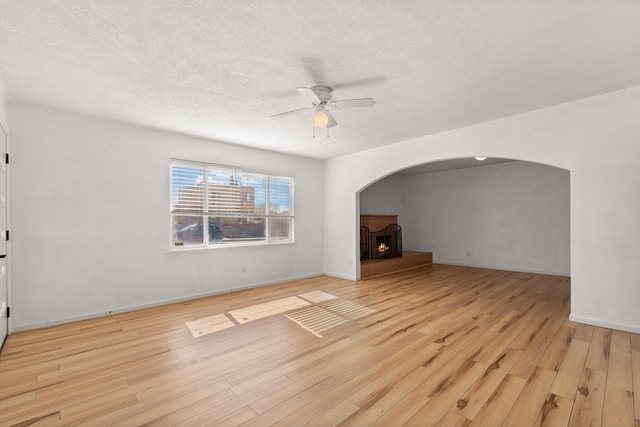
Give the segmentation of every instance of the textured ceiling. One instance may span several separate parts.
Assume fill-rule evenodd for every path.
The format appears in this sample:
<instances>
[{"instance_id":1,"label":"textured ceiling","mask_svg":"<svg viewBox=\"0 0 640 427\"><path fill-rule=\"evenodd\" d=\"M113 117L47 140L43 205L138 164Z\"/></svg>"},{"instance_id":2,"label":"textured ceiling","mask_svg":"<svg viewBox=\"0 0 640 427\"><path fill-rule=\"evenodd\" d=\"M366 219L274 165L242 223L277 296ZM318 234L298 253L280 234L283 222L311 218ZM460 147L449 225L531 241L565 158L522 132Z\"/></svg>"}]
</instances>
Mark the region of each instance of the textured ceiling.
<instances>
[{"instance_id":1,"label":"textured ceiling","mask_svg":"<svg viewBox=\"0 0 640 427\"><path fill-rule=\"evenodd\" d=\"M0 73L9 102L44 105L227 142L317 158L328 158L528 111L640 84L640 2L633 0L452 1L448 0L249 1L107 0L0 0ZM373 108L335 111L338 126L330 130L329 139L321 129L313 139L310 115L303 114L271 119L271 115L309 105L294 88L317 85L333 87L333 99L372 97L377 101Z\"/></svg>"}]
</instances>

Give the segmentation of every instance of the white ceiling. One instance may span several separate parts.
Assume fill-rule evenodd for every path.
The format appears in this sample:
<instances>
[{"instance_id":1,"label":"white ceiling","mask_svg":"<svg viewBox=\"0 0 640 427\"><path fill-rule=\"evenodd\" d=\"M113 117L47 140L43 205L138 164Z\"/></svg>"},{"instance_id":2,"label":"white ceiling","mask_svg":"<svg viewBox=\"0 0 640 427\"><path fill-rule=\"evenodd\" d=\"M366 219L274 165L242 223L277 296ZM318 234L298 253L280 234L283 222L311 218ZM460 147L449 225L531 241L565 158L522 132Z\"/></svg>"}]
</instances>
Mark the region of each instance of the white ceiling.
<instances>
[{"instance_id":1,"label":"white ceiling","mask_svg":"<svg viewBox=\"0 0 640 427\"><path fill-rule=\"evenodd\" d=\"M453 1L449 0L235 1L103 0L0 0L0 73L9 102L44 105L221 141L323 159L448 130L620 89L640 85L640 1L632 0ZM320 129L313 139L311 118L304 114L272 119L271 115L309 105L294 88L317 85L332 86L334 99L373 97L376 101L374 108L341 110L334 113L338 126L330 130L330 138Z\"/></svg>"}]
</instances>

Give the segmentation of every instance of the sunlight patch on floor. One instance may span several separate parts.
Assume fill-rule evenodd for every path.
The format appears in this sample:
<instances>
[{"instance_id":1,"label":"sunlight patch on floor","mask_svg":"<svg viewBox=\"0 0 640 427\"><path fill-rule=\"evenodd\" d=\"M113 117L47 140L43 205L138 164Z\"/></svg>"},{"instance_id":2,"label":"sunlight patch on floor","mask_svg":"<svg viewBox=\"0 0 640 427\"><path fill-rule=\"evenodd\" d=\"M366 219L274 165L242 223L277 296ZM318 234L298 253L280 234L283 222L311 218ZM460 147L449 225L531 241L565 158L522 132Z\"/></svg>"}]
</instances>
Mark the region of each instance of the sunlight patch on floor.
<instances>
[{"instance_id":1,"label":"sunlight patch on floor","mask_svg":"<svg viewBox=\"0 0 640 427\"><path fill-rule=\"evenodd\" d=\"M322 306L336 313L346 317L350 319L357 319L373 313L375 310L369 308L353 302L346 300L336 300Z\"/></svg>"},{"instance_id":2,"label":"sunlight patch on floor","mask_svg":"<svg viewBox=\"0 0 640 427\"><path fill-rule=\"evenodd\" d=\"M320 290L315 290L298 295L258 304L210 316L186 323L191 333L194 338L206 335L235 326L234 320L240 325L270 316L298 310L285 316L303 328L322 338L319 333L344 323L368 315L376 311L365 306L346 300L339 299L335 296Z\"/></svg>"},{"instance_id":3,"label":"sunlight patch on floor","mask_svg":"<svg viewBox=\"0 0 640 427\"><path fill-rule=\"evenodd\" d=\"M249 322L273 315L282 313L300 308L311 304L311 303L295 296L291 297L288 297L277 300L259 304L228 312L237 322L241 324Z\"/></svg>"},{"instance_id":4,"label":"sunlight patch on floor","mask_svg":"<svg viewBox=\"0 0 640 427\"><path fill-rule=\"evenodd\" d=\"M300 297L304 299L313 303L318 303L337 298L337 297L328 293L318 290L313 291L298 295Z\"/></svg>"},{"instance_id":5,"label":"sunlight patch on floor","mask_svg":"<svg viewBox=\"0 0 640 427\"><path fill-rule=\"evenodd\" d=\"M235 324L224 314L217 314L215 315L203 318L190 322L186 322L187 325L191 333L194 338L212 333L235 326Z\"/></svg>"},{"instance_id":6,"label":"sunlight patch on floor","mask_svg":"<svg viewBox=\"0 0 640 427\"><path fill-rule=\"evenodd\" d=\"M297 312L285 315L288 318L303 328L311 332L319 337L323 337L320 332L334 327L340 324L347 322L348 320L336 314L317 306L314 306Z\"/></svg>"}]
</instances>

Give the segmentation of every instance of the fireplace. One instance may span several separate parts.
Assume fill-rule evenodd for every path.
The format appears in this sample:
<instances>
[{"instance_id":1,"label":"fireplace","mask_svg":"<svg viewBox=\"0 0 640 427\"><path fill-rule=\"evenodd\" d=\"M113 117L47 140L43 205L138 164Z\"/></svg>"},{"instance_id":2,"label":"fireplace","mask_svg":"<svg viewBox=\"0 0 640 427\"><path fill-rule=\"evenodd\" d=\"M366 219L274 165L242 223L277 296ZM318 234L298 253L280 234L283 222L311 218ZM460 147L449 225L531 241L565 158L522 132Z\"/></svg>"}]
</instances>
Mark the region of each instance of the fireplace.
<instances>
[{"instance_id":1,"label":"fireplace","mask_svg":"<svg viewBox=\"0 0 640 427\"><path fill-rule=\"evenodd\" d=\"M380 215L371 214L360 216L360 260L393 258L402 256L402 229L397 223L398 215Z\"/></svg>"},{"instance_id":2,"label":"fireplace","mask_svg":"<svg viewBox=\"0 0 640 427\"><path fill-rule=\"evenodd\" d=\"M372 247L370 251L370 259L380 259L398 257L402 257L402 228L397 224L390 224L381 230L372 232L370 234L370 243Z\"/></svg>"}]
</instances>

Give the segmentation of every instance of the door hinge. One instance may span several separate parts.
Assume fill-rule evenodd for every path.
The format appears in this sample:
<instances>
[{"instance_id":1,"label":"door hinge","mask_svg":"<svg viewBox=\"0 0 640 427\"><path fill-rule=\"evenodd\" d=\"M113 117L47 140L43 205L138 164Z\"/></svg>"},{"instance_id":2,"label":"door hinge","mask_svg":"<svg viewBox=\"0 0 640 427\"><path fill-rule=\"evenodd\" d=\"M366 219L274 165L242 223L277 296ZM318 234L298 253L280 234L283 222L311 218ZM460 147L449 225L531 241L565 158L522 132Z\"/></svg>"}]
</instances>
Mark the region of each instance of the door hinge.
<instances>
[{"instance_id":1,"label":"door hinge","mask_svg":"<svg viewBox=\"0 0 640 427\"><path fill-rule=\"evenodd\" d=\"M9 238L9 230L6 230L6 241L7 241L11 240Z\"/></svg>"},{"instance_id":2,"label":"door hinge","mask_svg":"<svg viewBox=\"0 0 640 427\"><path fill-rule=\"evenodd\" d=\"M7 307L7 318L11 317L10 316L10 307Z\"/></svg>"},{"instance_id":3,"label":"door hinge","mask_svg":"<svg viewBox=\"0 0 640 427\"><path fill-rule=\"evenodd\" d=\"M9 164L9 153L5 153L5 164Z\"/></svg>"}]
</instances>

